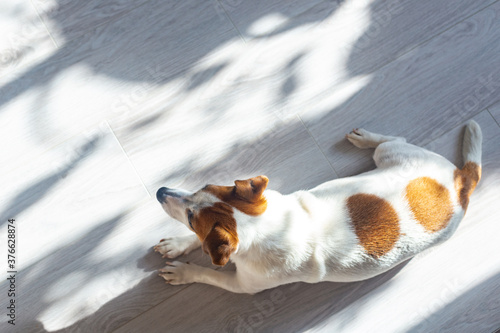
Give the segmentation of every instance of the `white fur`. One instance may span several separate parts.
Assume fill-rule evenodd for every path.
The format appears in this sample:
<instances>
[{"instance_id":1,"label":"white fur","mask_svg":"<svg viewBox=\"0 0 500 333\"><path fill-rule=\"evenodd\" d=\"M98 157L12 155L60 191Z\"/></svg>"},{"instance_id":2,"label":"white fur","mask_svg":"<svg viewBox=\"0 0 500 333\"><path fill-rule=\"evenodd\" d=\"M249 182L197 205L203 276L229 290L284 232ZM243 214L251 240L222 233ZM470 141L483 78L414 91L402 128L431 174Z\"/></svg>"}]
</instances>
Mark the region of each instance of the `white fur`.
<instances>
[{"instance_id":1,"label":"white fur","mask_svg":"<svg viewBox=\"0 0 500 333\"><path fill-rule=\"evenodd\" d=\"M481 165L482 147L482 134L481 130L479 126L476 122L471 120L467 125L464 136L463 149L464 163L469 161L474 162L479 165Z\"/></svg>"},{"instance_id":2,"label":"white fur","mask_svg":"<svg viewBox=\"0 0 500 333\"><path fill-rule=\"evenodd\" d=\"M454 165L439 155L407 143L403 138L385 136L358 129L347 135L347 139L360 148L375 148L374 159L378 169L357 176L334 180L324 183L309 191L299 191L289 195L284 195L267 189L264 194L268 202L268 209L261 216L250 216L235 210L239 243L238 251L230 256L237 268L236 272L217 271L195 265L178 262L167 263L166 267L160 270L164 278L174 285L196 282L206 283L239 293L254 293L283 284L301 281L312 283L323 281L337 281L346 282L366 279L386 271L422 251L451 237L465 213L458 201L453 179ZM401 236L392 250L378 259L367 255L353 230L345 203L348 197L358 193L374 194L388 201L396 211L400 220ZM404 197L404 190L410 180L424 176L432 177L448 189L454 203L454 214L447 227L435 233L428 233L414 218ZM170 258L187 253L201 244L197 237L164 239L155 249ZM464 143L464 157L466 161L473 161L480 164L481 154L481 131L476 122L468 123ZM191 205L210 204L217 201L215 197L205 193L198 197L191 197L187 203L177 197L164 205L165 211L187 225L186 218L178 215Z\"/></svg>"}]
</instances>

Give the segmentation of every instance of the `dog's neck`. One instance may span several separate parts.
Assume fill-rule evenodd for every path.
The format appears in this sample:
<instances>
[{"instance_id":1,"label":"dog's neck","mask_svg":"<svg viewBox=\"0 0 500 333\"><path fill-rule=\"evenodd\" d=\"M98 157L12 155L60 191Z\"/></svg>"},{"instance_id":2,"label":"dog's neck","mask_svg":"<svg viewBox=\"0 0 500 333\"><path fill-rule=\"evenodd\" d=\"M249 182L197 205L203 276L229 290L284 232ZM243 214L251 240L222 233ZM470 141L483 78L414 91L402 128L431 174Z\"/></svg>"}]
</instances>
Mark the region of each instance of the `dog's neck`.
<instances>
[{"instance_id":1,"label":"dog's neck","mask_svg":"<svg viewBox=\"0 0 500 333\"><path fill-rule=\"evenodd\" d=\"M268 203L266 211L262 214L257 216L250 216L237 211L234 212L237 222L237 230L239 242L238 250L236 255L245 255L254 248L265 248L269 243L273 241L270 237L275 236L277 231L281 230L292 215L297 216L297 210L303 210L303 205L297 203L300 199L299 192L288 195L283 195L278 192L270 190L266 190L264 194ZM307 213L304 209L304 217L307 218Z\"/></svg>"}]
</instances>

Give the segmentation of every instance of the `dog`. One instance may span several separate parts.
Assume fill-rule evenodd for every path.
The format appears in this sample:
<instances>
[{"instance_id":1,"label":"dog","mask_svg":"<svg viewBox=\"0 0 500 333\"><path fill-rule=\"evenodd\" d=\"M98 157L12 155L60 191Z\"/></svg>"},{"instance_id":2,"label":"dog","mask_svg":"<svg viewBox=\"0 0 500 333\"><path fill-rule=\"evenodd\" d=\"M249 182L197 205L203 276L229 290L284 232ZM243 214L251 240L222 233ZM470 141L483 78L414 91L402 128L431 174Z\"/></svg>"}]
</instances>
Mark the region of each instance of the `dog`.
<instances>
[{"instance_id":1,"label":"dog","mask_svg":"<svg viewBox=\"0 0 500 333\"><path fill-rule=\"evenodd\" d=\"M440 155L407 143L404 138L375 134L363 129L355 129L345 137L358 148L375 148L373 156L377 169L356 176L332 180L307 191L299 191L286 195L267 189L268 177L260 176L245 180L236 180L233 186L208 185L194 193L182 190L163 187L158 190L156 196L162 207L169 216L179 221L193 231L193 235L163 239L153 248L165 258L174 258L188 253L201 246L204 252L209 254L214 265L225 266L230 259L236 266L236 271L221 271L176 261L170 262L158 272L168 284L177 285L198 282L220 287L232 292L252 294L281 285L297 282L315 283L323 281L344 282L364 280L385 272L422 251L445 241L455 232L467 209L470 197L481 177L481 157L482 135L479 125L472 120L466 125L463 143L464 166L460 169Z\"/></svg>"}]
</instances>

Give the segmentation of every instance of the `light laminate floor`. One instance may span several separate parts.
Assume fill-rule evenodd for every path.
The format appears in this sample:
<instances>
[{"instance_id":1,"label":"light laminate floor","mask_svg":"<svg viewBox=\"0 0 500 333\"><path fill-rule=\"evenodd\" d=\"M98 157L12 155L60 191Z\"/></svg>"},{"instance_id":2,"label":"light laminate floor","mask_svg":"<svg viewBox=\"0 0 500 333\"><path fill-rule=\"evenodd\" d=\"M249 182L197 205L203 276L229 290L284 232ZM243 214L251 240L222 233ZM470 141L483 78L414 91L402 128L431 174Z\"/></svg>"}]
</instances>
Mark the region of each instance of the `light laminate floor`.
<instances>
[{"instance_id":1,"label":"light laminate floor","mask_svg":"<svg viewBox=\"0 0 500 333\"><path fill-rule=\"evenodd\" d=\"M75 1L57 0L2 0L0 7L0 125L2 186L0 200L0 257L7 258L7 220L15 217L17 228L16 327L7 324L7 263L4 259L0 289L2 304L0 332L473 332L493 332L500 327L500 128L500 1L373 0L293 1L191 0L185 1L145 0ZM483 127L483 178L473 197L466 217L451 240L374 279L355 283L290 284L254 295L237 295L206 285L168 286L155 273L164 262L151 248L162 237L190 233L183 226L165 216L153 195L157 188L164 185L194 189L207 183L230 184L234 180L262 174L270 177L269 187L286 193L311 188L327 180L356 174L374 168L370 151L357 149L343 139L354 126L401 137L441 154L460 166L463 124L473 118ZM199 250L181 259L211 267L210 259Z\"/></svg>"}]
</instances>

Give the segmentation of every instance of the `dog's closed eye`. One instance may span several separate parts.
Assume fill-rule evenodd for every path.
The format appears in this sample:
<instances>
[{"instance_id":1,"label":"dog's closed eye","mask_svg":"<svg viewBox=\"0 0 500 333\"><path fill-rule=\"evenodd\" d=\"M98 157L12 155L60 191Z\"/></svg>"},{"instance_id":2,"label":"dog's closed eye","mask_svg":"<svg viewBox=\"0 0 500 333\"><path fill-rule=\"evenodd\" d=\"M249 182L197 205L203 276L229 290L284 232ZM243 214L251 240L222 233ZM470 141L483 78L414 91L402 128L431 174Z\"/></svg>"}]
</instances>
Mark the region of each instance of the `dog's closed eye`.
<instances>
[{"instance_id":1,"label":"dog's closed eye","mask_svg":"<svg viewBox=\"0 0 500 333\"><path fill-rule=\"evenodd\" d=\"M194 213L189 209L187 209L187 213L188 221L189 225L194 232L194 228L192 224L192 219L194 215Z\"/></svg>"}]
</instances>

